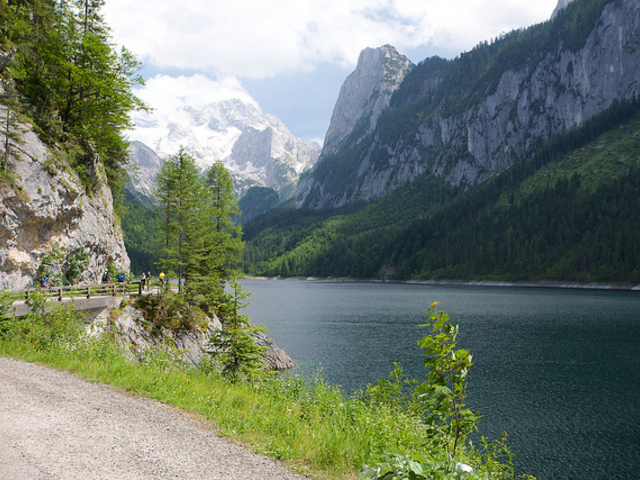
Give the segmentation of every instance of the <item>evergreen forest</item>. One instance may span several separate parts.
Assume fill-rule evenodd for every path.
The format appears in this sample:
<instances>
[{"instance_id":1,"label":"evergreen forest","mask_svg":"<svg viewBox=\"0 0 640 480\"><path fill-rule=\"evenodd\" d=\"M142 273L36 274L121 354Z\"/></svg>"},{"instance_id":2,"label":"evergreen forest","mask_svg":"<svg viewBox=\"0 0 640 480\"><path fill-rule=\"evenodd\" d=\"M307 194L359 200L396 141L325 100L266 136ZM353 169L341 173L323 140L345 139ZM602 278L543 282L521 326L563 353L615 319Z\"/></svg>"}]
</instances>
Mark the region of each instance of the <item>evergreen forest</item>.
<instances>
[{"instance_id":1,"label":"evergreen forest","mask_svg":"<svg viewBox=\"0 0 640 480\"><path fill-rule=\"evenodd\" d=\"M640 224L637 220L640 208L640 105L637 101L616 104L578 129L558 137L537 151L531 159L515 165L481 185L467 190L456 189L432 176L426 176L367 205L351 205L339 210L275 209L248 223L244 230L246 243L243 269L250 275L294 277L344 277L364 279L421 280L436 279L629 283L640 284Z\"/></svg>"},{"instance_id":2,"label":"evergreen forest","mask_svg":"<svg viewBox=\"0 0 640 480\"><path fill-rule=\"evenodd\" d=\"M70 168L77 173L89 193L98 184L98 165L103 166L110 187L118 199L127 178L128 144L123 132L132 127L130 112L146 107L132 92L133 86L143 82L138 74L139 62L127 49L116 47L112 42L109 29L100 13L105 0L48 0L16 1L0 0L0 52L5 60L0 64L1 101L16 114L20 114L35 126L41 139L60 152L49 162L48 169ZM3 133L8 138L15 129L9 119L3 123Z\"/></svg>"}]
</instances>

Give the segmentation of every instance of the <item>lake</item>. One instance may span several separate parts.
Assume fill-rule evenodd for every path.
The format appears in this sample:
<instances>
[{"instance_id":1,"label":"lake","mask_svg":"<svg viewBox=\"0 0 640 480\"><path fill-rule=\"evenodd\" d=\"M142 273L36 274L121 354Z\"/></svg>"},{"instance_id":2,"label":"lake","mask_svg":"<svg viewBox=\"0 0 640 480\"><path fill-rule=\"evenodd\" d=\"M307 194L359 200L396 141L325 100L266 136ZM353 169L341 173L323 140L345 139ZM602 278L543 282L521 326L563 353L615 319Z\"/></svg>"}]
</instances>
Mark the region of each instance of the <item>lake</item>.
<instances>
[{"instance_id":1,"label":"lake","mask_svg":"<svg viewBox=\"0 0 640 480\"><path fill-rule=\"evenodd\" d=\"M581 479L627 480L640 478L640 291L456 286L438 286L418 284L275 280L243 280L242 285L253 294L246 312L256 324L265 325L271 338L290 355L303 371L314 372L320 367L326 380L352 392L388 375L395 362L401 362L408 377L424 378L421 356L415 342L428 332L417 327L426 320L426 309L434 300L460 326L459 347L471 350L474 361L469 380L468 404L483 415L478 432L494 440L504 431L510 433L508 442L514 454L517 472L534 474L540 480Z\"/></svg>"}]
</instances>

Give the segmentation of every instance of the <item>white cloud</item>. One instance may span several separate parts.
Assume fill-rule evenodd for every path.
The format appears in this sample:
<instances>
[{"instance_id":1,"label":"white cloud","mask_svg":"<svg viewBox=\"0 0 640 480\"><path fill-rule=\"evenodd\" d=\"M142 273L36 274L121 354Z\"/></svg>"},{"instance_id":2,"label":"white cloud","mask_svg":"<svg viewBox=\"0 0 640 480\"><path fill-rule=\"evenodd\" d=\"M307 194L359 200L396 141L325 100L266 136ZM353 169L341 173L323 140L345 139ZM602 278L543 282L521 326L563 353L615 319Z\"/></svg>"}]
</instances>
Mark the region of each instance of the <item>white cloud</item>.
<instances>
[{"instance_id":1,"label":"white cloud","mask_svg":"<svg viewBox=\"0 0 640 480\"><path fill-rule=\"evenodd\" d=\"M288 72L312 70L319 63L330 63L353 67L362 48L392 44L400 51L428 44L449 51L469 50L477 43L518 27L523 27L548 19L558 0L348 0L190 0L179 5L170 0L107 0L103 11L116 40L157 68L189 69L244 78L264 78Z\"/></svg>"},{"instance_id":2,"label":"white cloud","mask_svg":"<svg viewBox=\"0 0 640 480\"><path fill-rule=\"evenodd\" d=\"M234 77L226 77L214 81L201 74L173 77L165 75L159 75L147 80L145 86L133 92L153 110L149 113L139 112L132 118L137 127L129 136L131 140L139 140L149 145L153 145L157 139L167 134L169 125L178 111L184 106L188 106L198 110L212 103L230 99L240 99L259 108L257 104Z\"/></svg>"},{"instance_id":3,"label":"white cloud","mask_svg":"<svg viewBox=\"0 0 640 480\"><path fill-rule=\"evenodd\" d=\"M146 85L142 88L135 91L136 95L157 111L158 115L163 116L170 114L180 106L187 105L197 109L201 109L210 103L237 98L250 103L256 103L244 89L235 77L226 77L216 80L212 80L201 74L197 75L173 77L166 75L158 75L146 81Z\"/></svg>"},{"instance_id":4,"label":"white cloud","mask_svg":"<svg viewBox=\"0 0 640 480\"><path fill-rule=\"evenodd\" d=\"M301 78L297 85L287 84L272 94L256 91L261 101L269 105L269 112L280 117L287 116L287 127L306 138L323 136L330 117L326 104L335 101L317 93L317 85L311 79L330 66L337 66L348 74L355 66L360 52L365 48L391 44L401 53L415 55L410 59L416 63L434 52L452 56L471 49L478 43L514 29L531 25L549 18L558 0L223 0L190 0L182 3L171 0L106 0L103 11L116 43L123 44L143 61L146 70L165 74L149 79L146 87L136 92L156 111L151 117L138 115L133 120L139 125L166 125L166 120L179 106L188 105L198 108L223 98L239 98L252 101L237 79L244 82L271 79ZM336 98L344 76L332 87ZM147 128L143 129L150 136L154 128ZM172 77L176 72L186 74L180 77Z\"/></svg>"}]
</instances>

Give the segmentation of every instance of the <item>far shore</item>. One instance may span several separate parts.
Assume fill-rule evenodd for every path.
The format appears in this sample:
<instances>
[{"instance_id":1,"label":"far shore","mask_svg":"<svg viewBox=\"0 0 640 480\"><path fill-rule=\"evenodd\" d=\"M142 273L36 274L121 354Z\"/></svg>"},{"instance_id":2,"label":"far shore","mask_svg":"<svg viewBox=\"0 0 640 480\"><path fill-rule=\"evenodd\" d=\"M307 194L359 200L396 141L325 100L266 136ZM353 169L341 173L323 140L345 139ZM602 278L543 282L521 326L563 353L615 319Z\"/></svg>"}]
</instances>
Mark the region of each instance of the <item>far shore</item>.
<instances>
[{"instance_id":1,"label":"far shore","mask_svg":"<svg viewBox=\"0 0 640 480\"><path fill-rule=\"evenodd\" d=\"M640 285L624 284L586 283L554 281L521 282L509 281L469 280L391 280L369 279L336 278L330 277L323 278L315 277L254 277L250 276L246 279L259 280L282 280L353 283L357 282L368 283L398 283L428 285L457 286L505 287L514 288L551 288L574 289L609 290L617 290L640 291Z\"/></svg>"}]
</instances>

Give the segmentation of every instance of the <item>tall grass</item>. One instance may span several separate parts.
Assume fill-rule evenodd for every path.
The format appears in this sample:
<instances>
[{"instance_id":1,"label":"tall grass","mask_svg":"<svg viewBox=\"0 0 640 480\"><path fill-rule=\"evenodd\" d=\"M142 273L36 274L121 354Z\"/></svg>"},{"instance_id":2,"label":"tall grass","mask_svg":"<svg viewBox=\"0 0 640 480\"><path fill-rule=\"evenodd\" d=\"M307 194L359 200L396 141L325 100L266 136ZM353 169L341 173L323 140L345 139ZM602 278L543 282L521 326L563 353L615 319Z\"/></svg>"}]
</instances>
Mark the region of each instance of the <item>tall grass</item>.
<instances>
[{"instance_id":1,"label":"tall grass","mask_svg":"<svg viewBox=\"0 0 640 480\"><path fill-rule=\"evenodd\" d=\"M391 378L349 397L337 386L328 385L320 375L311 378L289 375L265 375L250 383L230 383L208 364L195 368L183 364L170 349L152 350L139 361L130 361L108 333L95 339L84 335L81 320L73 310L61 309L48 314L36 313L24 319L5 319L0 321L0 354L47 365L72 372L89 380L107 383L131 392L175 406L198 415L214 426L219 434L252 445L256 452L281 459L294 469L319 478L355 479L365 465L376 465L386 461L388 454L407 455L438 455L431 445L426 427L417 404L401 398L402 381L397 369ZM477 471L489 473L489 478L506 478L512 476L504 464L495 461L504 451L504 444L496 443L492 447L495 451L487 461L478 450L467 446L458 453L455 460L472 464Z\"/></svg>"}]
</instances>

